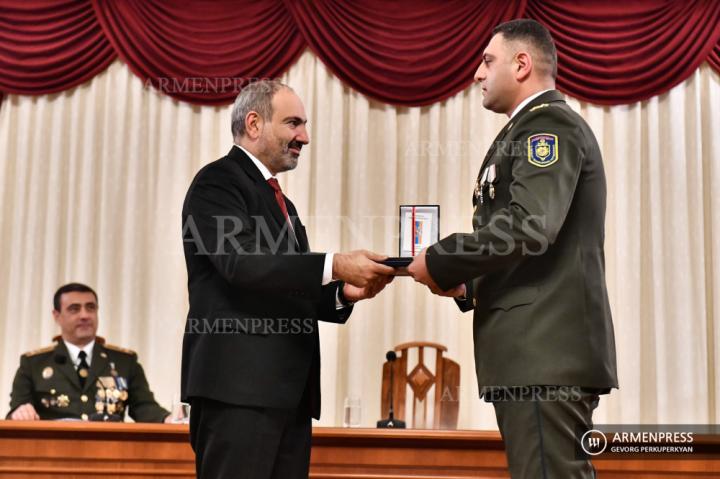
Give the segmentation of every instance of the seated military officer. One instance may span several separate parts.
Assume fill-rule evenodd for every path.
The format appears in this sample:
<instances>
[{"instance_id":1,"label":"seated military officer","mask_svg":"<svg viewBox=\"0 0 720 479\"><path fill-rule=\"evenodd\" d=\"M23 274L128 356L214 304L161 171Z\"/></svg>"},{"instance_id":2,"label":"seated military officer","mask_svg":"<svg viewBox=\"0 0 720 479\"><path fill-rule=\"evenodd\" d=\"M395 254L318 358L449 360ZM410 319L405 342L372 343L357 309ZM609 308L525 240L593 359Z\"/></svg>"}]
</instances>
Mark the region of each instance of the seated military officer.
<instances>
[{"instance_id":1,"label":"seated military officer","mask_svg":"<svg viewBox=\"0 0 720 479\"><path fill-rule=\"evenodd\" d=\"M136 422L170 422L169 412L160 406L155 400L135 352L107 344L103 338L96 336L98 324L98 302L96 293L88 286L73 282L58 289L53 298L53 316L61 331L54 345L22 355L12 387L10 409L7 418L15 420L29 420L74 418L87 420L122 421L126 410Z\"/></svg>"}]
</instances>

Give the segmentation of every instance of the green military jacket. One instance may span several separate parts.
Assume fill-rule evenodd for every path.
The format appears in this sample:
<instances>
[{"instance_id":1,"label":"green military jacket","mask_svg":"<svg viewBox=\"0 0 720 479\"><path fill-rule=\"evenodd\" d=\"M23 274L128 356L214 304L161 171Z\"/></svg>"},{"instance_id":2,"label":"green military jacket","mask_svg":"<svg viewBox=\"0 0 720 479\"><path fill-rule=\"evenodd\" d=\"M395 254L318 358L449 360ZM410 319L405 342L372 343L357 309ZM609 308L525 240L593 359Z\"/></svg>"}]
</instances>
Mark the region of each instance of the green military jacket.
<instances>
[{"instance_id":1,"label":"green military jacket","mask_svg":"<svg viewBox=\"0 0 720 479\"><path fill-rule=\"evenodd\" d=\"M474 194L473 232L452 234L428 249L426 260L429 274L444 291L466 282L469 300L460 306L465 310L474 309L474 341L477 379L481 389L496 386L563 385L605 389L617 386L614 332L606 288L604 257L604 225L606 202L606 184L600 149L592 132L584 120L567 105L559 91L553 90L539 95L517 113L501 131L487 154L480 171Z\"/></svg>"},{"instance_id":2,"label":"green military jacket","mask_svg":"<svg viewBox=\"0 0 720 479\"><path fill-rule=\"evenodd\" d=\"M56 419L73 418L85 420L122 420L127 412L137 422L162 422L169 413L156 402L135 352L105 343L103 338L96 337L85 386L81 388L78 374L71 360L67 349L62 339L56 338L56 343L52 346L23 354L20 359L20 366L15 376L12 390L9 416L18 406L31 402L41 419Z\"/></svg>"}]
</instances>

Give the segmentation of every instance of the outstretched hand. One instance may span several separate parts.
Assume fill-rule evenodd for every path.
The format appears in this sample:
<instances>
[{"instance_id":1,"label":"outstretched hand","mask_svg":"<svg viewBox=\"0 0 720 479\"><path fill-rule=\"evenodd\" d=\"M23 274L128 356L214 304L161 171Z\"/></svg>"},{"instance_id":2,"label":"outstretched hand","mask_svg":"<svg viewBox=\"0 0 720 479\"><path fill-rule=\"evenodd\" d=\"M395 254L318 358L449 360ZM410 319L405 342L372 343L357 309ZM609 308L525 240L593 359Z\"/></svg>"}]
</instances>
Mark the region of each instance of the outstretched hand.
<instances>
[{"instance_id":1,"label":"outstretched hand","mask_svg":"<svg viewBox=\"0 0 720 479\"><path fill-rule=\"evenodd\" d=\"M408 273L412 276L415 281L425 285L429 288L432 293L440 296L451 297L458 297L466 295L466 288L464 284L461 284L449 290L444 291L438 286L430 275L428 269L427 270L426 258L427 249L423 249L413 260L407 269Z\"/></svg>"},{"instance_id":2,"label":"outstretched hand","mask_svg":"<svg viewBox=\"0 0 720 479\"><path fill-rule=\"evenodd\" d=\"M394 268L378 263L388 257L364 250L359 250L348 253L336 253L333 258L333 278L341 280L360 289L369 288L367 292L371 292L376 287L375 283L384 281L388 275L391 277L395 274ZM383 286L388 283L383 283Z\"/></svg>"},{"instance_id":3,"label":"outstretched hand","mask_svg":"<svg viewBox=\"0 0 720 479\"><path fill-rule=\"evenodd\" d=\"M384 289L386 285L390 283L394 278L394 276L380 276L377 280L372 282L367 286L360 288L347 283L344 284L343 289L343 296L348 300L354 302L375 297L378 293Z\"/></svg>"}]
</instances>

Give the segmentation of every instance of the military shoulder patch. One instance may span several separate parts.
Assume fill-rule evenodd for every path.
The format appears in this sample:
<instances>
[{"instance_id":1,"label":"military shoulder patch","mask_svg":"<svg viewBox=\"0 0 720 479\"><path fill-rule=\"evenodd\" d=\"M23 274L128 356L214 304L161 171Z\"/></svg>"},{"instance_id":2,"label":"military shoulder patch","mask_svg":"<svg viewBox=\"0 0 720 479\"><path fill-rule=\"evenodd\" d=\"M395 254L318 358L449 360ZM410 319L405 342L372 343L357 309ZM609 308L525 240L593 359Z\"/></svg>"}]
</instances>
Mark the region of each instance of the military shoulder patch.
<instances>
[{"instance_id":1,"label":"military shoulder patch","mask_svg":"<svg viewBox=\"0 0 720 479\"><path fill-rule=\"evenodd\" d=\"M51 345L51 346L46 347L30 351L23 354L27 357L32 357L41 354L49 352L55 349L55 345Z\"/></svg>"},{"instance_id":2,"label":"military shoulder patch","mask_svg":"<svg viewBox=\"0 0 720 479\"><path fill-rule=\"evenodd\" d=\"M105 342L104 347L107 349L131 355L136 355L138 354L134 351L129 349L114 345L106 343Z\"/></svg>"},{"instance_id":3,"label":"military shoulder patch","mask_svg":"<svg viewBox=\"0 0 720 479\"><path fill-rule=\"evenodd\" d=\"M538 167L547 167L559 160L559 142L557 136L549 133L533 134L528 139L528 161L532 164Z\"/></svg>"}]
</instances>

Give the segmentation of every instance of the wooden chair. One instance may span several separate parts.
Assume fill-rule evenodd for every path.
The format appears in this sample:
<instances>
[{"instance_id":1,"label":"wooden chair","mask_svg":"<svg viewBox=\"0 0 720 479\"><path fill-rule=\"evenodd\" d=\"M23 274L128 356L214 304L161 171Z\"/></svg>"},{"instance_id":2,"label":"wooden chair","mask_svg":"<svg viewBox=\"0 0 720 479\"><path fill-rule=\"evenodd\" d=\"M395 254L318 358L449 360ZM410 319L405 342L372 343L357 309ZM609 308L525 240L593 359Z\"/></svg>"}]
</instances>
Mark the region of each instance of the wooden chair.
<instances>
[{"instance_id":1,"label":"wooden chair","mask_svg":"<svg viewBox=\"0 0 720 479\"><path fill-rule=\"evenodd\" d=\"M457 363L442 356L448 349L441 344L426 342L410 342L395 346L394 351L399 353L397 359L392 363L394 379L393 402L395 418L406 422L408 428L429 429L456 429L458 420L460 368ZM382 418L388 417L390 398L390 361L386 361L383 366L381 401ZM435 375L430 371L425 362L425 348L435 349ZM432 424L428 424L428 394L433 385L434 389ZM418 362L408 371L409 351L417 347ZM409 387L412 395L412 415L406 415L406 394Z\"/></svg>"}]
</instances>

